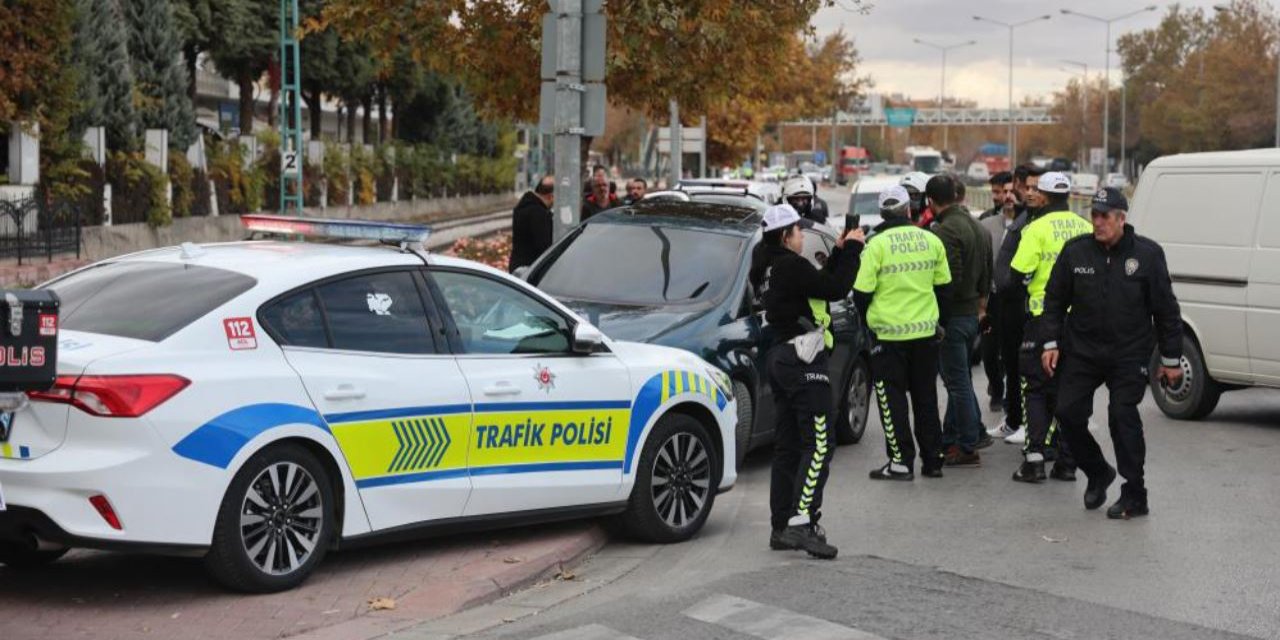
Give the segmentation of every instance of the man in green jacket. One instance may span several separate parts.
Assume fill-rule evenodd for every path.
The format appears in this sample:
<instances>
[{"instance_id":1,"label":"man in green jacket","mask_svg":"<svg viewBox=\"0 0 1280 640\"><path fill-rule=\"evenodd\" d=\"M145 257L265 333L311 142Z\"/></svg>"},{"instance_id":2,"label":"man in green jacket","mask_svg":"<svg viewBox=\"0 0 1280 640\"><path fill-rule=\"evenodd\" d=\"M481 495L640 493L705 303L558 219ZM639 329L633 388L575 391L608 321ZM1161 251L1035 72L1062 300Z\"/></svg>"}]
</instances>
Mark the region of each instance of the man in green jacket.
<instances>
[{"instance_id":1,"label":"man in green jacket","mask_svg":"<svg viewBox=\"0 0 1280 640\"><path fill-rule=\"evenodd\" d=\"M986 311L987 296L990 291L993 259L989 235L957 199L958 181L950 175L941 174L931 178L926 187L926 194L937 221L933 229L943 243L952 280L950 291L950 315L943 327L945 333L941 347L939 369L948 393L948 398L943 425L943 444L947 466L976 466L981 463L977 449L992 443L982 423L981 412L973 385L970 363L971 346L978 340L980 322Z\"/></svg>"}]
</instances>

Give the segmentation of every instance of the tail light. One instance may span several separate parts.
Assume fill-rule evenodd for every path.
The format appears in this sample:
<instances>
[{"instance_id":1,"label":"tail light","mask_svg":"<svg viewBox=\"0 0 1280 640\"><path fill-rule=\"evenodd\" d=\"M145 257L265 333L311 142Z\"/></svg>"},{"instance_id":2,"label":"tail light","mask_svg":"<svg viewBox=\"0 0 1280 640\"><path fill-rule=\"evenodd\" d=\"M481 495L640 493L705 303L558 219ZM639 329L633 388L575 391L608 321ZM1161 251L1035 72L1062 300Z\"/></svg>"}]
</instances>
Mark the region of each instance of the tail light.
<instances>
[{"instance_id":1,"label":"tail light","mask_svg":"<svg viewBox=\"0 0 1280 640\"><path fill-rule=\"evenodd\" d=\"M108 499L103 495L96 495L89 498L90 503L109 526L116 530L122 530L122 524L117 514Z\"/></svg>"},{"instance_id":2,"label":"tail light","mask_svg":"<svg viewBox=\"0 0 1280 640\"><path fill-rule=\"evenodd\" d=\"M158 375L114 375L92 376L59 376L53 388L47 391L29 392L29 397L34 400L69 404L92 415L103 417L140 417L171 398L189 385L190 381L180 376L162 374Z\"/></svg>"}]
</instances>

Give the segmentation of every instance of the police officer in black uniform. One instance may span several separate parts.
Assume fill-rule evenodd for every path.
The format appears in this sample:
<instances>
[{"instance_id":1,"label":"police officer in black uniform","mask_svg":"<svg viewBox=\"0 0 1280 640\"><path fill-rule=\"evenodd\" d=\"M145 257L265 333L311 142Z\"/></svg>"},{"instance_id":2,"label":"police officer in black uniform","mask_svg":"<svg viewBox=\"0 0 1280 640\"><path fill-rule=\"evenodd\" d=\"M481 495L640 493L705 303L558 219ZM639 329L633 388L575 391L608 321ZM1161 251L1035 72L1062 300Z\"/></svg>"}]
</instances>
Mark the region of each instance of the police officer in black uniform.
<instances>
[{"instance_id":1,"label":"police officer in black uniform","mask_svg":"<svg viewBox=\"0 0 1280 640\"><path fill-rule=\"evenodd\" d=\"M1147 492L1144 481L1145 444L1138 406L1146 392L1153 348L1158 346L1160 360L1156 378L1164 384L1176 385L1181 381L1182 329L1179 304L1173 292L1163 249L1155 242L1138 234L1125 222L1128 203L1118 189L1108 188L1098 191L1092 203L1093 234L1072 239L1063 248L1049 279L1042 318L1044 345L1042 361L1046 374L1058 377L1058 419L1080 470L1089 478L1083 501L1087 509L1096 509L1105 502L1107 489L1116 477L1116 470L1108 465L1099 446L1087 429L1095 390L1105 382L1110 393L1109 425L1120 475L1125 479L1119 500L1106 512L1110 519L1125 519L1148 514Z\"/></svg>"},{"instance_id":2,"label":"police officer in black uniform","mask_svg":"<svg viewBox=\"0 0 1280 640\"><path fill-rule=\"evenodd\" d=\"M859 258L865 238L861 229L854 229L842 237L821 271L802 256L803 234L800 215L788 203L769 207L764 216L764 249L752 269L752 279L761 292L772 345L767 354L767 376L776 402L775 455L772 467L771 494L771 549L800 549L818 558L835 558L838 549L826 542L825 532L817 525L825 484L835 443L828 426L832 397L829 369L830 334L825 325L829 320L827 302L843 299L850 291L860 263Z\"/></svg>"}]
</instances>

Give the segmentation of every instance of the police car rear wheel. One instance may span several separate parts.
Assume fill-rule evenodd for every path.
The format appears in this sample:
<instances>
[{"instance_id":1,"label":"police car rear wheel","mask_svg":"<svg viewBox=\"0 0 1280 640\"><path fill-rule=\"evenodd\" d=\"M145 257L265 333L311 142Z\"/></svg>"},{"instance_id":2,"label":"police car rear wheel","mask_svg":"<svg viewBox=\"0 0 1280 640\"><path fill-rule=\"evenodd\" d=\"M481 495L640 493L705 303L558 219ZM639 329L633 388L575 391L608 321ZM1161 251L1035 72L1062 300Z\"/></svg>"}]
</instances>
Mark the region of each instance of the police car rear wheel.
<instances>
[{"instance_id":1,"label":"police car rear wheel","mask_svg":"<svg viewBox=\"0 0 1280 640\"><path fill-rule=\"evenodd\" d=\"M746 384L735 380L733 384L733 391L738 411L738 419L735 429L735 448L736 468L741 469L746 456L749 452L754 418L754 408L751 396Z\"/></svg>"},{"instance_id":2,"label":"police car rear wheel","mask_svg":"<svg viewBox=\"0 0 1280 640\"><path fill-rule=\"evenodd\" d=\"M1159 380L1160 357L1158 351L1153 356L1149 367L1150 383L1154 399L1161 410L1169 417L1180 420L1198 420L1206 417L1217 407L1223 388L1208 375L1206 364L1199 346L1193 338L1184 334L1182 347L1183 353L1180 364L1184 378L1176 385L1166 388Z\"/></svg>"},{"instance_id":3,"label":"police car rear wheel","mask_svg":"<svg viewBox=\"0 0 1280 640\"><path fill-rule=\"evenodd\" d=\"M213 541L206 564L215 580L230 588L248 592L274 592L292 588L305 580L325 554L334 529L334 496L330 478L314 455L300 446L288 444L267 449L250 458L231 483L219 513Z\"/></svg>"},{"instance_id":4,"label":"police car rear wheel","mask_svg":"<svg viewBox=\"0 0 1280 640\"><path fill-rule=\"evenodd\" d=\"M837 444L846 445L858 443L865 433L870 405L870 366L864 358L858 358L850 374L848 384L840 404L840 415L836 431Z\"/></svg>"},{"instance_id":5,"label":"police car rear wheel","mask_svg":"<svg viewBox=\"0 0 1280 640\"><path fill-rule=\"evenodd\" d=\"M636 482L626 511L622 517L623 528L629 534L645 541L663 543L684 541L693 536L705 523L714 501L718 479L716 453L704 426L693 418L682 414L670 414L660 419L650 435L638 462Z\"/></svg>"},{"instance_id":6,"label":"police car rear wheel","mask_svg":"<svg viewBox=\"0 0 1280 640\"><path fill-rule=\"evenodd\" d=\"M56 561L68 552L68 548L48 550L39 550L33 546L29 546L14 542L2 542L0 546L0 564L12 569L22 570L41 567Z\"/></svg>"}]
</instances>

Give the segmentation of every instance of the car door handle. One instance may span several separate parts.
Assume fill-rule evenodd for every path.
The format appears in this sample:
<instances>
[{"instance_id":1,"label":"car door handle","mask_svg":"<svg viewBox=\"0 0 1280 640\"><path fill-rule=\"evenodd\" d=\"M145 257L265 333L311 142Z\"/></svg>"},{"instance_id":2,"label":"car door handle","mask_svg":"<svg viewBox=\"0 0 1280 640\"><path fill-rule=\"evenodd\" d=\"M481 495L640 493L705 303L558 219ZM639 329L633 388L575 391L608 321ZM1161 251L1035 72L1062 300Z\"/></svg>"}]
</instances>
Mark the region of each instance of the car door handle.
<instances>
[{"instance_id":1,"label":"car door handle","mask_svg":"<svg viewBox=\"0 0 1280 640\"><path fill-rule=\"evenodd\" d=\"M513 396L518 395L522 392L519 388L512 385L508 382L500 382L483 389L483 393L488 396Z\"/></svg>"},{"instance_id":2,"label":"car door handle","mask_svg":"<svg viewBox=\"0 0 1280 640\"><path fill-rule=\"evenodd\" d=\"M350 400L363 399L366 395L365 391L349 384L342 384L335 388L324 391L324 398L328 400Z\"/></svg>"}]
</instances>

